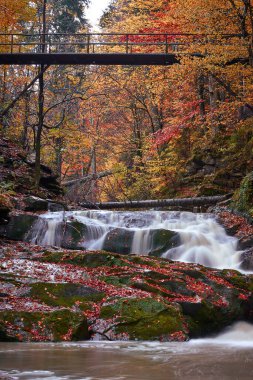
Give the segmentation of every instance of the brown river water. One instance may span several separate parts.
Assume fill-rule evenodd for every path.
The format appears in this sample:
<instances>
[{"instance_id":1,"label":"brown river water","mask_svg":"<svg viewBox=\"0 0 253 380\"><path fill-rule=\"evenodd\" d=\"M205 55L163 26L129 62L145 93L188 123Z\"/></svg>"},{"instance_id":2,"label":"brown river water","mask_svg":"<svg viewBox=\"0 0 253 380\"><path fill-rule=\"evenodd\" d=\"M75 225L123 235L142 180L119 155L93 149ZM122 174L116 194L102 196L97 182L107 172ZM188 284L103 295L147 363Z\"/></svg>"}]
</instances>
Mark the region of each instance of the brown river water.
<instances>
[{"instance_id":1,"label":"brown river water","mask_svg":"<svg viewBox=\"0 0 253 380\"><path fill-rule=\"evenodd\" d=\"M172 380L176 379L209 380L240 380L253 379L253 326L246 323L240 322L222 334L215 338L196 340L184 343L134 342L107 342L103 341L97 342L93 341L73 343L0 343L0 379L65 380L71 379L88 380Z\"/></svg>"}]
</instances>

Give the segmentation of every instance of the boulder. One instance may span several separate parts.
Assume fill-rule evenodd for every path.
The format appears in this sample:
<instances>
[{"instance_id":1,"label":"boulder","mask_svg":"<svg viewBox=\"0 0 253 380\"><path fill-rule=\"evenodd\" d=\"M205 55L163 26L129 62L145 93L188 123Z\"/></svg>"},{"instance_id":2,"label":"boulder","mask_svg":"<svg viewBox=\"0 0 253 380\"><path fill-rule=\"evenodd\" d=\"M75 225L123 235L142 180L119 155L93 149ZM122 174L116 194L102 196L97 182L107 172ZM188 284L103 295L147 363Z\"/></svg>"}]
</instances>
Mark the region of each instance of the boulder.
<instances>
[{"instance_id":1,"label":"boulder","mask_svg":"<svg viewBox=\"0 0 253 380\"><path fill-rule=\"evenodd\" d=\"M87 233L87 229L85 225L77 221L69 221L67 222L63 222L58 225L56 233L57 233L58 237L56 243L59 246L66 249L81 249L83 248L82 243Z\"/></svg>"},{"instance_id":2,"label":"boulder","mask_svg":"<svg viewBox=\"0 0 253 380\"><path fill-rule=\"evenodd\" d=\"M140 299L120 299L110 305L104 306L101 309L100 318L105 321L102 329L99 321L91 328L94 330L99 329L99 334L108 338L108 339L117 340L124 337L131 340L151 340L168 341L171 337L174 334L182 331L183 327L182 319L180 314L180 310L174 305L167 305L160 301L153 299Z\"/></svg>"},{"instance_id":3,"label":"boulder","mask_svg":"<svg viewBox=\"0 0 253 380\"><path fill-rule=\"evenodd\" d=\"M3 226L0 226L0 236L13 240L19 240L23 241L25 240L27 235L31 229L33 224L39 219L36 215L21 214L19 215L14 215L10 217L9 223Z\"/></svg>"},{"instance_id":4,"label":"boulder","mask_svg":"<svg viewBox=\"0 0 253 380\"><path fill-rule=\"evenodd\" d=\"M59 212L66 211L67 209L67 205L66 205L62 203L52 202L54 201L48 200L48 210L51 212Z\"/></svg>"},{"instance_id":5,"label":"boulder","mask_svg":"<svg viewBox=\"0 0 253 380\"><path fill-rule=\"evenodd\" d=\"M9 214L11 210L11 209L5 206L1 205L0 206L0 225L8 223L9 219Z\"/></svg>"},{"instance_id":6,"label":"boulder","mask_svg":"<svg viewBox=\"0 0 253 380\"><path fill-rule=\"evenodd\" d=\"M155 230L151 231L152 241L152 250L150 253L151 256L154 256L159 257L164 253L170 249L177 247L181 244L179 234L173 231L160 229Z\"/></svg>"},{"instance_id":7,"label":"boulder","mask_svg":"<svg viewBox=\"0 0 253 380\"><path fill-rule=\"evenodd\" d=\"M82 313L75 313L65 309L60 310L49 312L42 312L38 311L34 312L30 312L4 311L0 312L0 341L22 341L26 342L57 341L72 340L76 341L89 339L89 334L87 320Z\"/></svg>"},{"instance_id":8,"label":"boulder","mask_svg":"<svg viewBox=\"0 0 253 380\"><path fill-rule=\"evenodd\" d=\"M40 186L45 188L51 192L56 195L63 195L64 193L64 192L59 183L58 180L57 176L56 176L50 175L52 176L41 176L40 181Z\"/></svg>"},{"instance_id":9,"label":"boulder","mask_svg":"<svg viewBox=\"0 0 253 380\"><path fill-rule=\"evenodd\" d=\"M253 248L251 248L242 253L241 258L242 260L240 266L241 269L247 271L252 271L253 269Z\"/></svg>"},{"instance_id":10,"label":"boulder","mask_svg":"<svg viewBox=\"0 0 253 380\"><path fill-rule=\"evenodd\" d=\"M160 229L156 229L154 230L142 230L139 232L149 233L149 237L150 243L149 252L137 252L140 254L146 254L160 257L163 253L172 248L180 245L180 239L178 234L172 231ZM113 252L123 254L129 254L135 248L132 248L135 232L134 230L130 230L118 228L115 228L107 234L104 242L103 249L104 250L109 252ZM141 235L140 239L144 237ZM136 252L132 252L134 254Z\"/></svg>"},{"instance_id":11,"label":"boulder","mask_svg":"<svg viewBox=\"0 0 253 380\"><path fill-rule=\"evenodd\" d=\"M48 211L48 201L44 199L38 197L32 196L28 196L24 198L23 201L25 205L25 211L34 211L32 212L39 211Z\"/></svg>"},{"instance_id":12,"label":"boulder","mask_svg":"<svg viewBox=\"0 0 253 380\"><path fill-rule=\"evenodd\" d=\"M13 207L13 205L10 199L11 198L6 195L2 194L0 194L0 226L1 224L5 224L8 222L9 218L9 214L11 210Z\"/></svg>"},{"instance_id":13,"label":"boulder","mask_svg":"<svg viewBox=\"0 0 253 380\"><path fill-rule=\"evenodd\" d=\"M118 253L123 254L128 254L131 252L131 248L134 236L134 231L120 228L116 228L107 233L105 240L104 239L103 250L105 251Z\"/></svg>"},{"instance_id":14,"label":"boulder","mask_svg":"<svg viewBox=\"0 0 253 380\"><path fill-rule=\"evenodd\" d=\"M246 250L252 248L253 248L253 235L249 235L251 236L246 236L242 237L239 241L239 249L242 250Z\"/></svg>"}]
</instances>

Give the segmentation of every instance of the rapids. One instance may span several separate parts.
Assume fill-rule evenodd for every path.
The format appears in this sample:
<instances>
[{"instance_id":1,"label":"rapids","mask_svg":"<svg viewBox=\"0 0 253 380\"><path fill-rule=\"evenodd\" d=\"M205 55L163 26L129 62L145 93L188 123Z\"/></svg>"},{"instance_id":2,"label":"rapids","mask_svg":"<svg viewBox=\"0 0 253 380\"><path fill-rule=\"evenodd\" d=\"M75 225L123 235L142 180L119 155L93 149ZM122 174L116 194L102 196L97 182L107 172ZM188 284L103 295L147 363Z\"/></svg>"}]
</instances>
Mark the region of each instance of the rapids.
<instances>
[{"instance_id":1,"label":"rapids","mask_svg":"<svg viewBox=\"0 0 253 380\"><path fill-rule=\"evenodd\" d=\"M87 250L99 250L104 249L106 240L112 231L119 231L132 234L129 245L129 254L149 255L157 248L154 243L153 235L154 231L165 230L171 231L177 233L179 237L179 243L175 247L168 249L163 252L162 257L178 261L196 263L211 267L222 269L227 268L239 269L241 252L237 250L237 239L226 234L225 230L216 220L212 214L195 214L190 212L160 211L131 212L99 211L50 212L42 215L32 228L27 239L30 242L44 246L61 246L61 241L62 237L59 232L59 226L64 224L69 225L76 221L84 227L83 238L80 248Z\"/></svg>"}]
</instances>

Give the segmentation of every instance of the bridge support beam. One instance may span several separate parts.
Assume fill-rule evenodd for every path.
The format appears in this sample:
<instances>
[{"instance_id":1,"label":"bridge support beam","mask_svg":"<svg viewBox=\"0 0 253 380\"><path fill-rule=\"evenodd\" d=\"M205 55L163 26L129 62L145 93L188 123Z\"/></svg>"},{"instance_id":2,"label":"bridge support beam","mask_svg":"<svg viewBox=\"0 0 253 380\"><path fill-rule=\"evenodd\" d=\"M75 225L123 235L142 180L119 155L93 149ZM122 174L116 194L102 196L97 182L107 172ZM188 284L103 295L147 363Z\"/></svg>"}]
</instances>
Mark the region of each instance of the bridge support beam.
<instances>
[{"instance_id":1,"label":"bridge support beam","mask_svg":"<svg viewBox=\"0 0 253 380\"><path fill-rule=\"evenodd\" d=\"M132 65L136 66L151 65L171 65L179 63L179 59L173 54L156 54L152 53L148 54L128 54L124 53L106 54L92 54L70 53L14 53L10 54L0 53L0 64L27 65L33 64L54 65Z\"/></svg>"}]
</instances>

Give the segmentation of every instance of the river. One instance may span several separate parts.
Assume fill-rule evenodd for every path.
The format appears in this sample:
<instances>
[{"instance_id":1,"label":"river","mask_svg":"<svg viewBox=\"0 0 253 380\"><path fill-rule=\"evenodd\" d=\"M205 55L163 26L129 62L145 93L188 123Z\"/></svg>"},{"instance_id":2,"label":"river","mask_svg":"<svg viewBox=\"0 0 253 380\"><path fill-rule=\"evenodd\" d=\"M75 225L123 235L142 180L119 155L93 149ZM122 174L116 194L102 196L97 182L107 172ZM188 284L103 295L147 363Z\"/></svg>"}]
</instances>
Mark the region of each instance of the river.
<instances>
[{"instance_id":1,"label":"river","mask_svg":"<svg viewBox=\"0 0 253 380\"><path fill-rule=\"evenodd\" d=\"M93 341L76 343L37 343L33 344L13 343L0 343L0 369L0 379L7 378L29 380L40 380L44 379L57 380L73 379L84 380L172 380L176 379L197 380L210 380L214 379L227 380L251 380L253 376L253 326L243 322L239 322L224 333L215 338L195 340L183 343L135 342L97 342Z\"/></svg>"},{"instance_id":2,"label":"river","mask_svg":"<svg viewBox=\"0 0 253 380\"><path fill-rule=\"evenodd\" d=\"M193 340L183 343L90 341L74 343L0 343L0 379L40 380L45 379L55 380L66 379L93 380L163 380L167 379L206 380L216 379L245 380L253 378L253 326L243 322L239 322L218 336L208 339ZM218 224L213 215L176 212L166 212L154 211L133 213L127 212L80 211L61 213L46 213L34 225L28 237L28 241L45 246L56 245L60 246L67 227L70 226L75 232L77 227L82 231L78 240L79 248L89 250L105 248L106 239L111 242L115 230L122 240L129 242L128 252L132 254L149 254L157 248L154 244L154 232L159 231L171 231L179 236L179 243L173 248L164 248L163 257L186 262L193 262L217 268L230 268L239 269L241 252L237 250L237 239L228 236L223 228Z\"/></svg>"}]
</instances>

